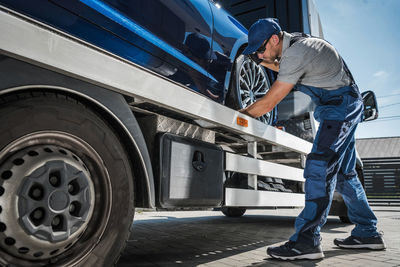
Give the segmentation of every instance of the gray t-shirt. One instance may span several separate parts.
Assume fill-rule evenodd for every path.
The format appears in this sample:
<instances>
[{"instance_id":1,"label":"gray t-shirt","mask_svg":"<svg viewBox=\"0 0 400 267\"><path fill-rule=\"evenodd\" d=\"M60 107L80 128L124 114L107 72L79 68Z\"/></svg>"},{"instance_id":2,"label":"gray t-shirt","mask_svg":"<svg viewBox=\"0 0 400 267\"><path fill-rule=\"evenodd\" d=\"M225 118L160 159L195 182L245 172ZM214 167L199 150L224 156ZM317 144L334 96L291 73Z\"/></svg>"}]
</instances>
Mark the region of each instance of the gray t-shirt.
<instances>
[{"instance_id":1,"label":"gray t-shirt","mask_svg":"<svg viewBox=\"0 0 400 267\"><path fill-rule=\"evenodd\" d=\"M337 89L341 87L350 85L351 80L346 73L340 56L333 46L324 40L317 38L305 38L296 42L289 47L291 34L284 32L283 41L282 56L280 60L280 65L277 80L294 84L301 84L331 90Z\"/></svg>"}]
</instances>

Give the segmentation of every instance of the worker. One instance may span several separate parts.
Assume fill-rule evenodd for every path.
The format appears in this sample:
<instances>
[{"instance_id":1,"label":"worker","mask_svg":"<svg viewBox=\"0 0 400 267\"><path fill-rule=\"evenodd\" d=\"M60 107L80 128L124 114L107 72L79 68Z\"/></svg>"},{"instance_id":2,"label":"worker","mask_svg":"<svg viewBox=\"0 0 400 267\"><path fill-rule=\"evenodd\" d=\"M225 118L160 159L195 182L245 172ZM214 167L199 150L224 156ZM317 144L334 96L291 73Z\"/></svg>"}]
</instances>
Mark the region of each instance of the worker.
<instances>
[{"instance_id":1,"label":"worker","mask_svg":"<svg viewBox=\"0 0 400 267\"><path fill-rule=\"evenodd\" d=\"M320 229L326 222L335 189L342 195L348 210L348 217L355 226L350 236L344 239L335 239L333 243L341 248L350 248L385 249L386 247L381 233L376 232L377 219L367 201L365 193L355 170L356 153L355 148L355 130L363 115L363 105L361 96L352 76L345 63L332 45L323 39L307 36L303 34L291 34L281 30L277 19L268 18L259 20L252 25L248 34L248 45L243 52L256 62L278 73L277 78L266 95L256 102L240 111L255 118L269 112L293 89L300 91L310 96L316 105L314 116L316 120L320 122L311 152L307 157L306 165L304 170L305 186L305 207L295 220L295 232L284 245L273 247L268 247L267 252L271 257L284 260L305 259L319 259L324 257L320 242Z\"/></svg>"}]
</instances>

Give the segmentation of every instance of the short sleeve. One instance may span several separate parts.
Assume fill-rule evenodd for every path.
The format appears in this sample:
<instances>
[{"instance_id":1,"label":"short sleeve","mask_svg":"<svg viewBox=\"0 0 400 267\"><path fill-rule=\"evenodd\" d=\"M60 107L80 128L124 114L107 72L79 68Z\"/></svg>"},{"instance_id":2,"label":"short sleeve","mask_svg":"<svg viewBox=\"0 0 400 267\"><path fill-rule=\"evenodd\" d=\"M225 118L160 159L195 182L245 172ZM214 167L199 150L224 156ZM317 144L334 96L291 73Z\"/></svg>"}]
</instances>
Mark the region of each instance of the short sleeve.
<instances>
[{"instance_id":1,"label":"short sleeve","mask_svg":"<svg viewBox=\"0 0 400 267\"><path fill-rule=\"evenodd\" d=\"M304 74L305 73L304 58L300 56L296 55L289 55L282 57L279 68L279 72L278 75L277 80L293 84L297 84L298 82Z\"/></svg>"}]
</instances>

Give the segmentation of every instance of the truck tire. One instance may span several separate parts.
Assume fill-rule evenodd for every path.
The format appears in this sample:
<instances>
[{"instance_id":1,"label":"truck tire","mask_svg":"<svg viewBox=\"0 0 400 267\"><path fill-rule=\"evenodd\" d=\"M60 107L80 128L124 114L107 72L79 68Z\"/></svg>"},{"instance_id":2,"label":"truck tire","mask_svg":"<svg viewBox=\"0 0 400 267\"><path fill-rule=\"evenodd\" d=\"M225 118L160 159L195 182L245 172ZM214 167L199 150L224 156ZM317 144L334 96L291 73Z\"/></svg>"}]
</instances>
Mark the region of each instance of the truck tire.
<instances>
[{"instance_id":1,"label":"truck tire","mask_svg":"<svg viewBox=\"0 0 400 267\"><path fill-rule=\"evenodd\" d=\"M65 95L46 92L33 92L3 97L0 106L0 264L12 266L112 266L117 261L129 235L134 213L134 202L133 179L130 161L121 141L113 128L101 116L78 101Z\"/></svg>"},{"instance_id":2,"label":"truck tire","mask_svg":"<svg viewBox=\"0 0 400 267\"><path fill-rule=\"evenodd\" d=\"M246 209L245 208L227 207L222 207L222 209L221 210L224 215L228 217L239 217L243 216L246 211Z\"/></svg>"},{"instance_id":3,"label":"truck tire","mask_svg":"<svg viewBox=\"0 0 400 267\"><path fill-rule=\"evenodd\" d=\"M269 90L271 85L270 80L265 70L262 66L256 64L246 56L241 55L236 58L230 87L230 96L227 100L226 106L237 110L245 108L264 96ZM272 111L258 118L261 121L266 124L270 125L274 122L276 110L275 107Z\"/></svg>"}]
</instances>

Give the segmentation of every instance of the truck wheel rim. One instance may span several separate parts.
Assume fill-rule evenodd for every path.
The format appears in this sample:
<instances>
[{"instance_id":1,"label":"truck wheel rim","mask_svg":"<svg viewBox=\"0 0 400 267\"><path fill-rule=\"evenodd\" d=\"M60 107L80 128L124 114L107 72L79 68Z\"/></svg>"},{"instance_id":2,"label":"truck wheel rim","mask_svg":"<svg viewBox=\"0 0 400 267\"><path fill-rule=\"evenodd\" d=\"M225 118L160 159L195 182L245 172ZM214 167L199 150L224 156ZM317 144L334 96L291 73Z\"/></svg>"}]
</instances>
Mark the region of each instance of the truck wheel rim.
<instances>
[{"instance_id":1,"label":"truck wheel rim","mask_svg":"<svg viewBox=\"0 0 400 267\"><path fill-rule=\"evenodd\" d=\"M95 189L90 172L84 161L76 154L66 148L64 144L69 144L71 148L85 147L90 151L88 144L78 138L65 133L55 132L42 132L22 137L0 152L0 158L7 158L0 165L0 247L12 255L22 259L30 260L34 259L39 260L52 258L63 253L74 245L83 235L92 217L95 203ZM101 158L92 149L91 153L86 153L90 160L101 164Z\"/></svg>"},{"instance_id":2,"label":"truck wheel rim","mask_svg":"<svg viewBox=\"0 0 400 267\"><path fill-rule=\"evenodd\" d=\"M242 63L239 70L238 75L239 81L238 83L242 108L244 108L250 105L255 102L266 94L270 88L269 80L261 66L255 64L252 60L245 58ZM258 119L267 124L271 124L273 119L272 112L269 112Z\"/></svg>"}]
</instances>

